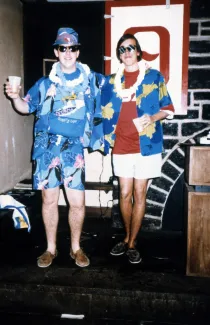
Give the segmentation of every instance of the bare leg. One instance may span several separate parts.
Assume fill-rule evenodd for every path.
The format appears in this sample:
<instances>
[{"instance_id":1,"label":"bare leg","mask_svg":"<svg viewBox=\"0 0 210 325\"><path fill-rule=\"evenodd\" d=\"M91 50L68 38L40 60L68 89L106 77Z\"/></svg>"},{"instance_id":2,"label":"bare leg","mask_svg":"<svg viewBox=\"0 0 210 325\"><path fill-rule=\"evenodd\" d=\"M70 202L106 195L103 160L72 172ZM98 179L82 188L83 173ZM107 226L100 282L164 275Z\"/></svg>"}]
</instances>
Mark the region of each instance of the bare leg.
<instances>
[{"instance_id":1,"label":"bare leg","mask_svg":"<svg viewBox=\"0 0 210 325\"><path fill-rule=\"evenodd\" d=\"M132 210L133 209L132 204L132 199L133 193L132 195L133 189L133 178L125 178L121 177L119 178L120 188L120 208L122 216L124 223L126 234L126 238L125 236L124 242L128 243L130 239L131 224Z\"/></svg>"},{"instance_id":2,"label":"bare leg","mask_svg":"<svg viewBox=\"0 0 210 325\"><path fill-rule=\"evenodd\" d=\"M55 254L56 248L57 231L58 221L58 207L59 191L59 187L55 187L57 188L46 189L42 190L42 213L45 229L47 241L47 249L51 254Z\"/></svg>"},{"instance_id":3,"label":"bare leg","mask_svg":"<svg viewBox=\"0 0 210 325\"><path fill-rule=\"evenodd\" d=\"M66 187L65 187L67 198L70 206L68 220L69 218L69 222L71 237L71 246L72 250L74 253L80 249L80 239L83 225L84 221L85 211L85 192L83 191L70 189Z\"/></svg>"},{"instance_id":4,"label":"bare leg","mask_svg":"<svg viewBox=\"0 0 210 325\"><path fill-rule=\"evenodd\" d=\"M144 180L134 179L134 201L133 205L131 221L130 230L130 236L128 246L130 248L134 248L135 246L135 241L142 223L143 218L145 213L146 201L146 196L148 180Z\"/></svg>"}]
</instances>

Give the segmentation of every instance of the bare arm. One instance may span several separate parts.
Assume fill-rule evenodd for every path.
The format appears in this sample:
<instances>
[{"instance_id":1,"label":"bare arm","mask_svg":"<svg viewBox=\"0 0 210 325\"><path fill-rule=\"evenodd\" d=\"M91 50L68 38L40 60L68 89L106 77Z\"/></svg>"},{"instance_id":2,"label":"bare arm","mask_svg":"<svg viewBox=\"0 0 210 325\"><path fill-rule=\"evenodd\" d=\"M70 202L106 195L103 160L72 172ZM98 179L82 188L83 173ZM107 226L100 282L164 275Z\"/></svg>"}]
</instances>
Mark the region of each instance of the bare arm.
<instances>
[{"instance_id":1,"label":"bare arm","mask_svg":"<svg viewBox=\"0 0 210 325\"><path fill-rule=\"evenodd\" d=\"M164 111L159 111L159 112L153 115L154 116L149 116L151 121L149 124L151 124L157 121L165 119L165 118L170 114Z\"/></svg>"},{"instance_id":2,"label":"bare arm","mask_svg":"<svg viewBox=\"0 0 210 325\"><path fill-rule=\"evenodd\" d=\"M28 114L29 112L29 108L28 103L23 100L20 96L19 94L21 87L19 87L19 91L16 93L12 92L12 89L9 83L10 82L6 82L5 91L7 95L12 101L16 110L21 113L24 114Z\"/></svg>"}]
</instances>

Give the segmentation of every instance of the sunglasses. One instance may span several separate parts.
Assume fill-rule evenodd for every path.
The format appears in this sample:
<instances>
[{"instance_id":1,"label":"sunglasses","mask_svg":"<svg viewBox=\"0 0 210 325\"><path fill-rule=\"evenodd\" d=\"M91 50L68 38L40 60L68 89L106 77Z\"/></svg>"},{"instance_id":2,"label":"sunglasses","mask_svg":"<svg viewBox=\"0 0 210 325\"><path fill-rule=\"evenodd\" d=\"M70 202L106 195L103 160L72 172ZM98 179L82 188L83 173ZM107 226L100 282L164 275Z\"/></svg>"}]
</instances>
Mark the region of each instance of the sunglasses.
<instances>
[{"instance_id":1,"label":"sunglasses","mask_svg":"<svg viewBox=\"0 0 210 325\"><path fill-rule=\"evenodd\" d=\"M135 51L136 47L136 45L128 45L128 47L120 46L118 50L120 54L124 54L126 51L127 49L128 52L132 52Z\"/></svg>"},{"instance_id":2,"label":"sunglasses","mask_svg":"<svg viewBox=\"0 0 210 325\"><path fill-rule=\"evenodd\" d=\"M79 50L79 46L78 45L68 46L64 46L60 45L56 48L61 52L66 52L68 48L69 51L70 49L70 52L75 52Z\"/></svg>"}]
</instances>

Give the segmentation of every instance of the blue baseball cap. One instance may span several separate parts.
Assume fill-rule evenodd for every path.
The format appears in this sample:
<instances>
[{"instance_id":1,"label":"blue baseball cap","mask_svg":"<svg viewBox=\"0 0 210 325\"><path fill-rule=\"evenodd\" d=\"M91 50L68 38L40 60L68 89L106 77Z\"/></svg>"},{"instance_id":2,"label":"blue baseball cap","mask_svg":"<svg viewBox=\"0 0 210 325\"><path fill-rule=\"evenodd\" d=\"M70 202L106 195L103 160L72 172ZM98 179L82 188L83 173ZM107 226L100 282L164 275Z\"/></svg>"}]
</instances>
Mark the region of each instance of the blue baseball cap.
<instances>
[{"instance_id":1,"label":"blue baseball cap","mask_svg":"<svg viewBox=\"0 0 210 325\"><path fill-rule=\"evenodd\" d=\"M75 31L74 29L66 27L62 27L64 28L59 28L58 30L56 39L53 45L54 46L64 44L72 46L75 45L80 45L80 43L78 41L78 35Z\"/></svg>"}]
</instances>

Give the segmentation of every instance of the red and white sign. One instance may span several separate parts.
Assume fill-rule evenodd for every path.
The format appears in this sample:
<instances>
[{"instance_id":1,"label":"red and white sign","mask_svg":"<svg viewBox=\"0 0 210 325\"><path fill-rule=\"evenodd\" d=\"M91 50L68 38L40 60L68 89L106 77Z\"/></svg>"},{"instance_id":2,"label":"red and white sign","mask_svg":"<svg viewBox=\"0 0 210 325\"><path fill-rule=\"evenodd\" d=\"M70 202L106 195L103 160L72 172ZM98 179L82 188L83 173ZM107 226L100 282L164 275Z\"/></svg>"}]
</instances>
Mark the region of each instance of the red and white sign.
<instances>
[{"instance_id":1,"label":"red and white sign","mask_svg":"<svg viewBox=\"0 0 210 325\"><path fill-rule=\"evenodd\" d=\"M117 43L121 36L126 33L130 33L135 35L139 42L143 53L143 58L148 61L151 67L160 71L164 75L167 85L168 90L171 96L175 109L175 114L187 114L188 74L189 37L190 7L190 0L171 0L169 5L166 4L166 0L123 0L121 1L106 2L105 7L105 13L107 18L105 24L105 58L112 58L105 61L105 74L115 73L119 66L119 62L116 56L116 49Z\"/></svg>"}]
</instances>

